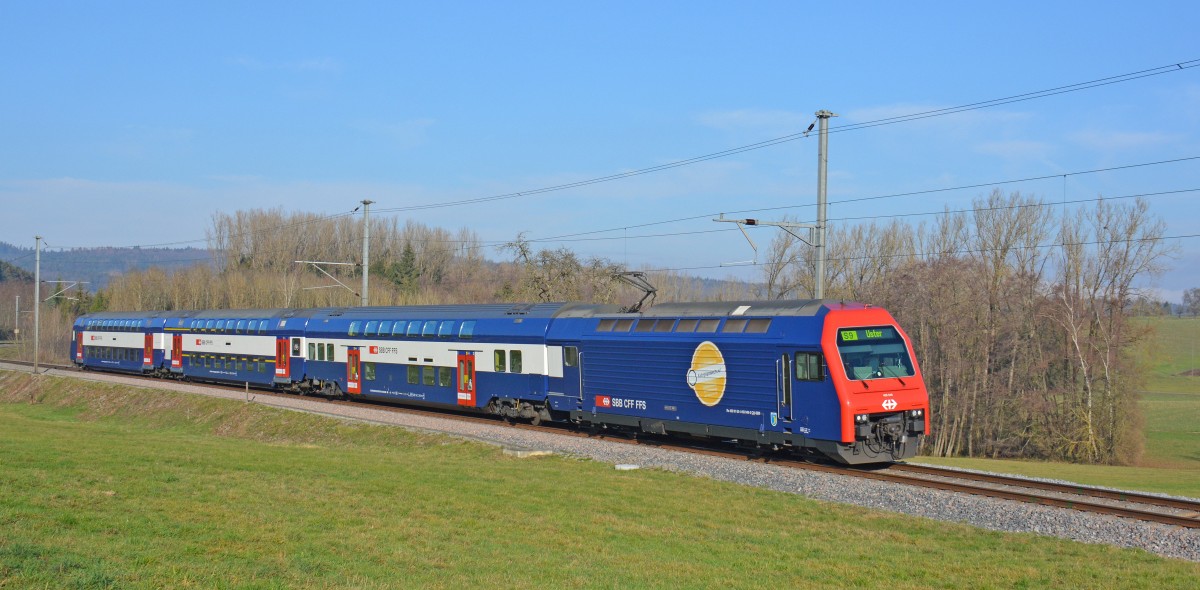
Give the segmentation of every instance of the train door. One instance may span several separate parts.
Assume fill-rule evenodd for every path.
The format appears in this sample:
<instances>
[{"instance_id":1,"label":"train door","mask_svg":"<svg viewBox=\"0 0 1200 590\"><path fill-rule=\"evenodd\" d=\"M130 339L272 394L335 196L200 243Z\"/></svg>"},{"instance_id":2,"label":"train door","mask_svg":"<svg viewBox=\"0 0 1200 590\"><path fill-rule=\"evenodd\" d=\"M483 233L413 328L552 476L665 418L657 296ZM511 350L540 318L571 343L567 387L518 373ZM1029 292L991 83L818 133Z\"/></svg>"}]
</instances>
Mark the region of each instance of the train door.
<instances>
[{"instance_id":1,"label":"train door","mask_svg":"<svg viewBox=\"0 0 1200 590\"><path fill-rule=\"evenodd\" d=\"M75 336L76 346L75 356L77 361L82 362L83 360L83 332L77 332Z\"/></svg>"},{"instance_id":2,"label":"train door","mask_svg":"<svg viewBox=\"0 0 1200 590\"><path fill-rule=\"evenodd\" d=\"M352 394L361 394L361 365L360 358L361 350L357 347L350 347L347 352L347 363L346 367L347 375L347 393Z\"/></svg>"},{"instance_id":3,"label":"train door","mask_svg":"<svg viewBox=\"0 0 1200 590\"><path fill-rule=\"evenodd\" d=\"M776 357L777 409L772 415L770 421L772 426L781 423L789 426L794 416L792 410L794 403L794 382L793 361L791 353L787 351L783 351Z\"/></svg>"},{"instance_id":4,"label":"train door","mask_svg":"<svg viewBox=\"0 0 1200 590\"><path fill-rule=\"evenodd\" d=\"M154 342L154 338L153 334L148 333L144 335L143 360L143 367L148 368L152 365L153 360Z\"/></svg>"},{"instance_id":5,"label":"train door","mask_svg":"<svg viewBox=\"0 0 1200 590\"><path fill-rule=\"evenodd\" d=\"M183 334L173 334L172 337L171 360L170 366L173 371L178 372L182 371L183 343Z\"/></svg>"},{"instance_id":6,"label":"train door","mask_svg":"<svg viewBox=\"0 0 1200 590\"><path fill-rule=\"evenodd\" d=\"M583 356L577 345L563 345L563 393L582 402L583 392L583 370L582 366Z\"/></svg>"},{"instance_id":7,"label":"train door","mask_svg":"<svg viewBox=\"0 0 1200 590\"><path fill-rule=\"evenodd\" d=\"M289 338L277 338L275 365L275 379L285 381L289 379L289 370L290 348Z\"/></svg>"},{"instance_id":8,"label":"train door","mask_svg":"<svg viewBox=\"0 0 1200 590\"><path fill-rule=\"evenodd\" d=\"M473 352L458 353L457 360L458 367L457 376L457 405L474 407L476 404L476 380L475 357Z\"/></svg>"}]
</instances>

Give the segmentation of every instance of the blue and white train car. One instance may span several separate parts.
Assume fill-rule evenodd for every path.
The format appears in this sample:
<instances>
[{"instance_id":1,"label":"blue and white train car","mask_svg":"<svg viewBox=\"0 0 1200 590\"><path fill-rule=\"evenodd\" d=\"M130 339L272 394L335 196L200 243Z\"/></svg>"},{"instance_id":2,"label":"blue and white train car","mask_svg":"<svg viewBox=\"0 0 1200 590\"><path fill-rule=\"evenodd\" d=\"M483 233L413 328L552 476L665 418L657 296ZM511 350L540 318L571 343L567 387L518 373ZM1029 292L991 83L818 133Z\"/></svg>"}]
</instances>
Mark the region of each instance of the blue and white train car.
<instances>
[{"instance_id":1,"label":"blue and white train car","mask_svg":"<svg viewBox=\"0 0 1200 590\"><path fill-rule=\"evenodd\" d=\"M756 446L792 448L851 464L889 461L913 456L929 428L927 392L908 339L887 311L864 304L821 301L665 303L638 313L625 313L615 306L570 303L206 311L89 314L76 320L74 358L85 367L212 381L244 383L302 393L472 409L537 422L549 420L650 433L725 438Z\"/></svg>"}]
</instances>

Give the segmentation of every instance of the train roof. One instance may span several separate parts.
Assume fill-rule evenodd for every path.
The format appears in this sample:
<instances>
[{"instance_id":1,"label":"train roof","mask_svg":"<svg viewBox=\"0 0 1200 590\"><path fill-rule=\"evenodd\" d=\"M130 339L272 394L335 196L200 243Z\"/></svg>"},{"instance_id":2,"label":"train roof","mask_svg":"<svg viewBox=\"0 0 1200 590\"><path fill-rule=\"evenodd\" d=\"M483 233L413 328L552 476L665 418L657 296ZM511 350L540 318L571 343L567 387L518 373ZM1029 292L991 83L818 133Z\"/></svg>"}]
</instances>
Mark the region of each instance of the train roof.
<instances>
[{"instance_id":1,"label":"train roof","mask_svg":"<svg viewBox=\"0 0 1200 590\"><path fill-rule=\"evenodd\" d=\"M555 317L669 317L673 318L688 317L773 316L811 317L821 314L823 309L861 309L871 306L861 303L826 300L778 300L756 301L734 301L679 303L660 303L638 313L623 313L619 310L598 309L602 307L610 308L614 306L583 306L562 312Z\"/></svg>"}]
</instances>

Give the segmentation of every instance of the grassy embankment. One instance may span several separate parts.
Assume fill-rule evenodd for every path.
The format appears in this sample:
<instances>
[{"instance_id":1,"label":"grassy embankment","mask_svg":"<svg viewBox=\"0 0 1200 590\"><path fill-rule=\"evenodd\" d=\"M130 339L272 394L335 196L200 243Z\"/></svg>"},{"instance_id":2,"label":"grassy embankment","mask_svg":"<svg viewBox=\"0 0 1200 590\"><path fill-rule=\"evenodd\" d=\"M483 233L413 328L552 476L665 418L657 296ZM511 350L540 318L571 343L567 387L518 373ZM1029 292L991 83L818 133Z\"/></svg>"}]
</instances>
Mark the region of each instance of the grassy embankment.
<instances>
[{"instance_id":1,"label":"grassy embankment","mask_svg":"<svg viewBox=\"0 0 1200 590\"><path fill-rule=\"evenodd\" d=\"M29 404L29 376L0 371L0 588L101 588L546 587L897 587L1083 587L1182 588L1200 585L1200 564L1163 559L1141 552L1026 535L1007 534L811 501L800 497L654 470L617 472L608 465L562 458L514 459L489 446L233 402L148 390L127 390L73 380L45 379L37 404Z\"/></svg>"},{"instance_id":2,"label":"grassy embankment","mask_svg":"<svg viewBox=\"0 0 1200 590\"><path fill-rule=\"evenodd\" d=\"M1150 371L1140 404L1144 419L1145 440L1144 455L1141 465L1126 467L1077 465L1057 463L951 458L919 458L919 462L1068 480L1082 483L1200 497L1200 396L1200 376L1185 376L1180 374L1200 367L1200 318L1154 318L1146 320L1155 330L1155 336L1144 343L1141 349Z\"/></svg>"}]
</instances>

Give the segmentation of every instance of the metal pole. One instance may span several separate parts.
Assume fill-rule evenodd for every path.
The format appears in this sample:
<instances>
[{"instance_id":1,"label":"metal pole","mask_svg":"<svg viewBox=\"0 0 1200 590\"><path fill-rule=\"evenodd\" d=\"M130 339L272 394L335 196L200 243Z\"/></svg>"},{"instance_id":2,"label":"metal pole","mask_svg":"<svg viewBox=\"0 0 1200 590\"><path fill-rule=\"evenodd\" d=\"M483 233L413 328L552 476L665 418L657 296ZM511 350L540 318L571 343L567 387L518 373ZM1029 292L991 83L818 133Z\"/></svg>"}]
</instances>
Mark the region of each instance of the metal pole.
<instances>
[{"instance_id":1,"label":"metal pole","mask_svg":"<svg viewBox=\"0 0 1200 590\"><path fill-rule=\"evenodd\" d=\"M19 304L20 296L16 294L15 299L14 333L13 341L19 341L20 329L19 330L20 306Z\"/></svg>"},{"instance_id":2,"label":"metal pole","mask_svg":"<svg viewBox=\"0 0 1200 590\"><path fill-rule=\"evenodd\" d=\"M35 236L35 274L34 297L34 365L33 372L35 375L39 373L40 331L40 245L42 238L41 236Z\"/></svg>"},{"instance_id":3,"label":"metal pole","mask_svg":"<svg viewBox=\"0 0 1200 590\"><path fill-rule=\"evenodd\" d=\"M364 207L364 216L362 272L361 306L368 306L369 302L368 292L369 276L369 205L375 202L369 200L363 200L362 203Z\"/></svg>"},{"instance_id":4,"label":"metal pole","mask_svg":"<svg viewBox=\"0 0 1200 590\"><path fill-rule=\"evenodd\" d=\"M817 195L818 201L816 229L816 261L814 299L824 299L825 265L827 253L826 248L826 220L828 144L828 119L837 115L827 110L820 110L815 113L819 122L818 180Z\"/></svg>"}]
</instances>

